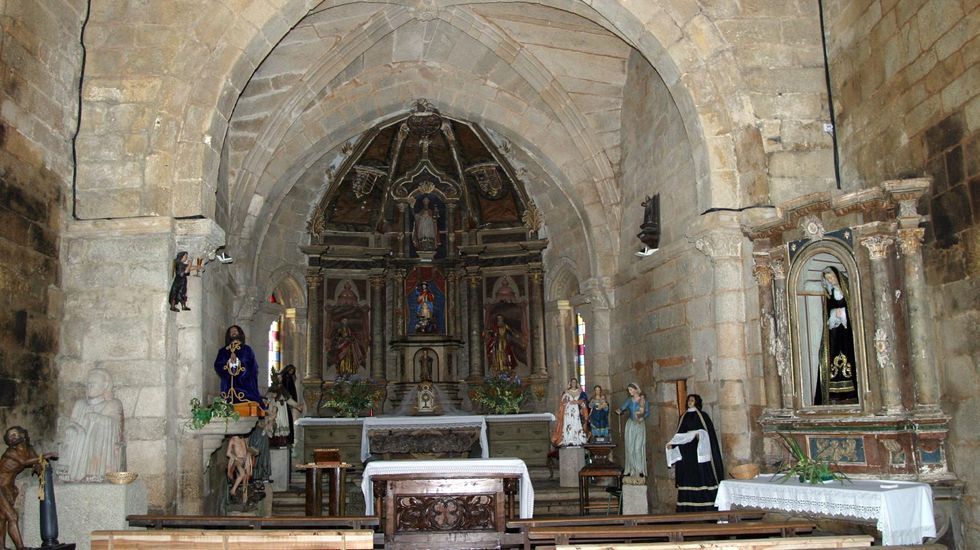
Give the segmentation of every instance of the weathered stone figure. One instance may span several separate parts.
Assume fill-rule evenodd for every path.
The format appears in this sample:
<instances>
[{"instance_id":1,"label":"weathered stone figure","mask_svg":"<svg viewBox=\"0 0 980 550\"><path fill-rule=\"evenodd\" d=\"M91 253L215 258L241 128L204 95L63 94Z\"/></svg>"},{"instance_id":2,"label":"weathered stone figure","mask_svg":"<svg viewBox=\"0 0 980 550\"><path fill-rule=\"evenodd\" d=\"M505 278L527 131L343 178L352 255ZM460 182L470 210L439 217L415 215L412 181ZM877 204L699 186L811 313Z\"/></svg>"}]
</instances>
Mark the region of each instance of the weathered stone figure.
<instances>
[{"instance_id":1,"label":"weathered stone figure","mask_svg":"<svg viewBox=\"0 0 980 550\"><path fill-rule=\"evenodd\" d=\"M58 470L59 477L66 481L81 482L102 482L105 474L122 470L124 417L122 403L113 396L111 375L103 369L96 368L89 371L85 398L75 401L60 452L63 458Z\"/></svg>"}]
</instances>

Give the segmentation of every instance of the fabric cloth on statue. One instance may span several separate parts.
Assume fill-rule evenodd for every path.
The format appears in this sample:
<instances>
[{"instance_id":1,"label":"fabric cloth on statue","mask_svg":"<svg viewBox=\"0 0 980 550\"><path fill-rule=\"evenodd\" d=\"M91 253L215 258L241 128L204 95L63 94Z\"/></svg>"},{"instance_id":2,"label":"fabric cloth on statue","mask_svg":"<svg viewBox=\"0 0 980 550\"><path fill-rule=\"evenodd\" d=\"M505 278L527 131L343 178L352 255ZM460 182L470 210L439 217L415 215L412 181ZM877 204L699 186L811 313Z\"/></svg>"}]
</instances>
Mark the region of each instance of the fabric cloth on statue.
<instances>
[{"instance_id":1,"label":"fabric cloth on statue","mask_svg":"<svg viewBox=\"0 0 980 550\"><path fill-rule=\"evenodd\" d=\"M248 437L248 444L249 450L255 454L254 468L252 477L256 480L268 480L272 478L271 465L270 439L261 425L257 425L250 433Z\"/></svg>"},{"instance_id":2,"label":"fabric cloth on statue","mask_svg":"<svg viewBox=\"0 0 980 550\"><path fill-rule=\"evenodd\" d=\"M646 453L646 436L645 419L651 414L645 397L636 402L631 396L624 403L619 410L629 412L624 433L624 452L625 456L623 476L647 476Z\"/></svg>"},{"instance_id":3,"label":"fabric cloth on statue","mask_svg":"<svg viewBox=\"0 0 980 550\"><path fill-rule=\"evenodd\" d=\"M703 450L699 458L699 447L704 437L696 438L692 437L690 441L676 446L682 458L675 464L675 484L678 490L676 512L695 511L710 511L715 509L714 503L720 481L724 475L723 464L719 445L713 424L709 416L695 407L690 407L681 417L676 434L704 431L710 444L710 460L702 462Z\"/></svg>"},{"instance_id":4,"label":"fabric cloth on statue","mask_svg":"<svg viewBox=\"0 0 980 550\"><path fill-rule=\"evenodd\" d=\"M849 315L850 292L847 278L833 266L824 269L822 282L825 293L823 305L823 317L825 321L820 345L819 368L813 405L854 404L858 402L854 340Z\"/></svg>"},{"instance_id":5,"label":"fabric cloth on statue","mask_svg":"<svg viewBox=\"0 0 980 550\"><path fill-rule=\"evenodd\" d=\"M680 450L677 446L682 445L697 440L697 458L699 463L706 463L712 460L710 445L710 440L707 432L702 429L689 432L676 433L666 446L666 455L668 467L672 467L674 463L679 462L682 458Z\"/></svg>"},{"instance_id":6,"label":"fabric cloth on statue","mask_svg":"<svg viewBox=\"0 0 980 550\"><path fill-rule=\"evenodd\" d=\"M242 344L240 348L236 351L237 363L230 361L231 353L227 347L219 348L214 364L214 369L220 379L221 396L231 403L252 402L257 403L262 409L266 408L264 401L258 389L258 372L259 368L252 348L246 344ZM237 369L241 371L233 377L232 371Z\"/></svg>"},{"instance_id":7,"label":"fabric cloth on statue","mask_svg":"<svg viewBox=\"0 0 980 550\"><path fill-rule=\"evenodd\" d=\"M560 400L556 426L552 436L552 441L555 446L563 447L584 445L587 441L587 437L583 428L581 413L582 404L579 399L580 389L572 388L562 393Z\"/></svg>"}]
</instances>

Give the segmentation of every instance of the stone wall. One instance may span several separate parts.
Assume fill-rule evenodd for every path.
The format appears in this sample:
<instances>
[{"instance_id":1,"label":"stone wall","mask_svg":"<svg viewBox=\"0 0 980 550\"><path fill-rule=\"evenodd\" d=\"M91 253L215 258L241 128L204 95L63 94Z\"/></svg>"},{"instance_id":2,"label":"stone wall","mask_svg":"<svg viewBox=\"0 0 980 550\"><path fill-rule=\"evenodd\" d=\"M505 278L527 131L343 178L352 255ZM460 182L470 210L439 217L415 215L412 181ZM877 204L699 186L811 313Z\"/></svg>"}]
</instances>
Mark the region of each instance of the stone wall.
<instances>
[{"instance_id":1,"label":"stone wall","mask_svg":"<svg viewBox=\"0 0 980 550\"><path fill-rule=\"evenodd\" d=\"M78 102L78 83L81 54L79 36L85 2L74 0L55 0L48 2L5 2L0 5L0 196L0 255L5 259L0 266L0 292L4 297L4 306L0 312L0 428L18 424L28 429L37 447L49 449L54 438L58 394L57 381L59 373L53 359L57 353L62 301L59 260L60 234L70 195L71 177L71 141Z\"/></svg>"},{"instance_id":2,"label":"stone wall","mask_svg":"<svg viewBox=\"0 0 980 550\"><path fill-rule=\"evenodd\" d=\"M928 175L934 182L922 206L929 213L924 251L926 279L933 291L932 312L935 318L937 362L943 382L942 408L952 416L949 455L951 469L966 483L963 511L968 547L980 546L980 492L977 488L980 472L976 457L980 444L975 427L980 404L975 391L978 385L980 307L976 277L980 270L980 123L980 52L977 29L980 8L975 1L918 2L866 0L828 3L828 32L844 181L856 188L907 175Z\"/></svg>"}]
</instances>

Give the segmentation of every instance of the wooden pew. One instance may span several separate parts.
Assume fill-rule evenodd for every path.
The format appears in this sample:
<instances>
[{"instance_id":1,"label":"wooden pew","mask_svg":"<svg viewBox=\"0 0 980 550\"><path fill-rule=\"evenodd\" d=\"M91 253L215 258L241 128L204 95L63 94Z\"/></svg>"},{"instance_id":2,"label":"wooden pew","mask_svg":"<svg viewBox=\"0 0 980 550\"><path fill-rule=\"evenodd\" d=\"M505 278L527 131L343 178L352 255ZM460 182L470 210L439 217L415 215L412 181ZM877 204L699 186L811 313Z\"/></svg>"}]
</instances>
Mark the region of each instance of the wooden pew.
<instances>
[{"instance_id":1,"label":"wooden pew","mask_svg":"<svg viewBox=\"0 0 980 550\"><path fill-rule=\"evenodd\" d=\"M873 537L866 535L829 535L827 536L797 537L784 538L686 542L676 542L630 544L572 545L567 546L559 545L555 550L818 550L847 549L872 546Z\"/></svg>"},{"instance_id":2,"label":"wooden pew","mask_svg":"<svg viewBox=\"0 0 980 550\"><path fill-rule=\"evenodd\" d=\"M714 523L681 523L634 525L630 526L616 525L587 526L583 525L538 527L530 527L527 531L527 539L533 544L547 544L566 545L573 541L625 541L659 539L665 539L672 542L679 542L691 537L714 538L734 536L753 536L757 537L776 536L794 536L798 533L810 533L815 527L815 523L806 521L766 522L758 521L741 521L737 523L720 524Z\"/></svg>"},{"instance_id":3,"label":"wooden pew","mask_svg":"<svg viewBox=\"0 0 980 550\"><path fill-rule=\"evenodd\" d=\"M253 550L257 548L288 548L297 550L330 549L357 549L368 550L374 548L374 532L369 530L350 530L346 531L330 530L268 530L264 531L248 530L201 530L179 529L156 529L150 530L94 531L91 535L91 550Z\"/></svg>"},{"instance_id":4,"label":"wooden pew","mask_svg":"<svg viewBox=\"0 0 980 550\"><path fill-rule=\"evenodd\" d=\"M133 527L144 527L152 529L173 528L222 529L353 529L369 529L376 530L381 523L378 516L324 516L318 517L296 516L277 516L267 517L245 516L206 516L184 515L130 515L126 518L129 525Z\"/></svg>"},{"instance_id":5,"label":"wooden pew","mask_svg":"<svg viewBox=\"0 0 980 550\"><path fill-rule=\"evenodd\" d=\"M591 526L614 525L627 526L653 524L711 522L726 521L732 523L764 519L766 511L740 509L738 510L702 512L689 512L666 514L598 516L580 517L576 516L568 517L533 519L518 519L508 521L506 525L509 530L519 530L524 541L523 548L531 548L531 543L527 535L528 529L532 527Z\"/></svg>"}]
</instances>

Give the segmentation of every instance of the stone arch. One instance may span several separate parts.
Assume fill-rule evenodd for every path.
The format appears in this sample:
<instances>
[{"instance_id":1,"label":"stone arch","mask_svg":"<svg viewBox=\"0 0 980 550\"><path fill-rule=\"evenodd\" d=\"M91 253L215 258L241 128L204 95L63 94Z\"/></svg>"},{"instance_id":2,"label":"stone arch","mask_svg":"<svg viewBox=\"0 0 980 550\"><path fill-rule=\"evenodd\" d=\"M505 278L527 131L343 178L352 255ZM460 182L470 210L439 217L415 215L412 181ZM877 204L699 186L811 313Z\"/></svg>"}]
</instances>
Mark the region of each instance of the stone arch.
<instances>
[{"instance_id":1,"label":"stone arch","mask_svg":"<svg viewBox=\"0 0 980 550\"><path fill-rule=\"evenodd\" d=\"M275 269L267 281L271 284L265 285L266 290L265 295L268 296L278 290L284 298L282 306L288 308L306 308L306 292L305 285L300 283L303 279L302 273L292 266L285 266Z\"/></svg>"},{"instance_id":2,"label":"stone arch","mask_svg":"<svg viewBox=\"0 0 980 550\"><path fill-rule=\"evenodd\" d=\"M710 155L709 149L761 148L761 139L748 139L745 146L736 142L736 126L745 127L751 123L751 106L744 93L738 91L740 77L731 53L712 22L692 0L674 0L665 4L641 3L628 7L616 0L592 0L591 9L595 15L589 18L624 38L647 58L663 77L683 116L689 137L694 142L700 208L738 206L741 202L736 159L729 155ZM277 41L317 3L312 0L255 0L242 14L249 14L255 22L249 22L241 15L234 25L229 25L229 35L245 37L229 41L242 49L231 54L231 46L217 49L200 67L199 75L228 75L223 81L212 78L194 79L195 91L179 111L183 113L179 135L186 152L176 156L190 164L174 186L201 198L201 206L194 214L210 214L214 205L208 203L202 190L216 175L221 146L235 101L256 67ZM584 0L552 0L536 2L577 13L588 13L575 8L585 4ZM334 7L353 0L338 0L328 4ZM709 71L706 61L719 56ZM685 33L698 35L701 39L685 38ZM710 147L704 136L713 136ZM201 131L210 138L202 140Z\"/></svg>"}]
</instances>

